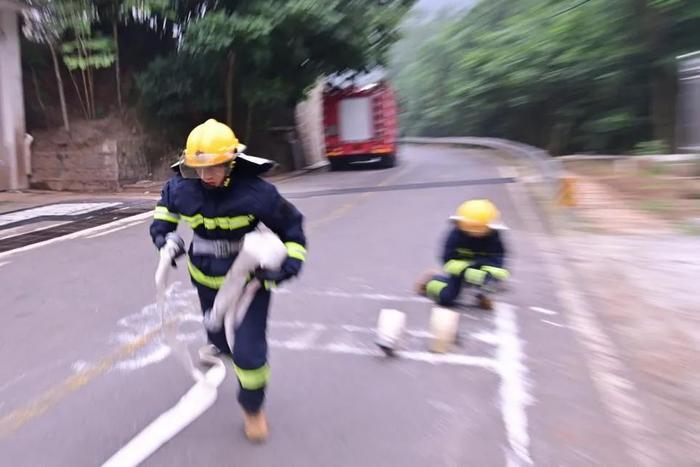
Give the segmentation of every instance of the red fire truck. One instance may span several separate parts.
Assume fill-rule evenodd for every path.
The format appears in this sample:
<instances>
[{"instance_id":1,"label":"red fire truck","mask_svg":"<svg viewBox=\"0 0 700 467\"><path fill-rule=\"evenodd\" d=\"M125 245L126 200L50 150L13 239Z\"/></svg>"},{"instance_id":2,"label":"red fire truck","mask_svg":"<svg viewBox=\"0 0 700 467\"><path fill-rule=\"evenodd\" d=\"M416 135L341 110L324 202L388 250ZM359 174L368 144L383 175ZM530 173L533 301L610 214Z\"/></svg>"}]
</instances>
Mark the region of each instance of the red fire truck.
<instances>
[{"instance_id":1,"label":"red fire truck","mask_svg":"<svg viewBox=\"0 0 700 467\"><path fill-rule=\"evenodd\" d=\"M398 132L397 105L394 91L382 71L362 74L349 74L328 78L323 95L323 109L326 152L332 171L356 163L370 163L385 167L392 167L396 164L397 140Z\"/></svg>"}]
</instances>

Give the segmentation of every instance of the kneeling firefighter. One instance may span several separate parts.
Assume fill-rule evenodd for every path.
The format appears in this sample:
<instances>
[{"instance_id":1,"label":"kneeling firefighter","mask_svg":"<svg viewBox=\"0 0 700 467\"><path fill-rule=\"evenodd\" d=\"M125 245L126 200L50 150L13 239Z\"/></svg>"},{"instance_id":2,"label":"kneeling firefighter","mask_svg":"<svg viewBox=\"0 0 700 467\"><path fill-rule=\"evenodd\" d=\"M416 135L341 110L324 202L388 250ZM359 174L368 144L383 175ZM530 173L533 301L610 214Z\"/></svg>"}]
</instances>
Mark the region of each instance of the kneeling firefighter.
<instances>
[{"instance_id":1,"label":"kneeling firefighter","mask_svg":"<svg viewBox=\"0 0 700 467\"><path fill-rule=\"evenodd\" d=\"M464 202L459 206L455 215L450 218L455 225L446 238L442 252L443 274L429 273L417 286L418 292L430 298L440 305L449 306L454 303L465 285L476 290L476 297L481 308L491 310L493 305L490 296L495 289L498 282L506 280L510 273L504 268L506 249L499 233L500 227L496 222L500 216L498 209L490 200L477 199Z\"/></svg>"},{"instance_id":2,"label":"kneeling firefighter","mask_svg":"<svg viewBox=\"0 0 700 467\"><path fill-rule=\"evenodd\" d=\"M208 339L221 353L231 355L240 387L238 400L244 411L245 435L252 441L263 441L267 436L267 422L262 409L269 372L267 357L266 327L272 286L298 275L306 258L306 242L302 224L303 216L297 209L280 195L275 187L257 176L272 168L273 162L243 154L244 147L227 125L211 119L193 129L189 135L183 157L175 167L178 173L165 184L149 232L158 250L167 244L184 244L175 232L180 220L185 220L194 231L192 243L189 247L187 264L192 283L196 287L203 314L211 309L226 274L235 260L243 236L254 230L261 222L276 234L285 244L288 255L279 271L257 270L254 276L266 285L257 291L242 321L236 329L232 355L224 328L217 332L207 331ZM184 253L184 248L172 254L173 260Z\"/></svg>"}]
</instances>

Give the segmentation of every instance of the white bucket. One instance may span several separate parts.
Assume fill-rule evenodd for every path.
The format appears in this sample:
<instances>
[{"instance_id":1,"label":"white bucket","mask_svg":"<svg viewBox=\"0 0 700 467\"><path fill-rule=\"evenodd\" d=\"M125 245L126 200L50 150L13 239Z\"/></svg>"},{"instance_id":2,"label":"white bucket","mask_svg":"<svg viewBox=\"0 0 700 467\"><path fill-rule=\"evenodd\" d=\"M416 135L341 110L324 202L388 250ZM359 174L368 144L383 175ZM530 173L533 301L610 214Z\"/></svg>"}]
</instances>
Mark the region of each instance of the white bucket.
<instances>
[{"instance_id":1,"label":"white bucket","mask_svg":"<svg viewBox=\"0 0 700 467\"><path fill-rule=\"evenodd\" d=\"M442 307L433 307L430 322L430 330L433 336L430 347L431 352L442 353L447 352L456 339L459 325L459 313Z\"/></svg>"},{"instance_id":2,"label":"white bucket","mask_svg":"<svg viewBox=\"0 0 700 467\"><path fill-rule=\"evenodd\" d=\"M377 325L377 338L376 343L382 350L388 354L392 354L399 346L406 326L406 316L403 312L393 309L382 309L380 312Z\"/></svg>"}]
</instances>

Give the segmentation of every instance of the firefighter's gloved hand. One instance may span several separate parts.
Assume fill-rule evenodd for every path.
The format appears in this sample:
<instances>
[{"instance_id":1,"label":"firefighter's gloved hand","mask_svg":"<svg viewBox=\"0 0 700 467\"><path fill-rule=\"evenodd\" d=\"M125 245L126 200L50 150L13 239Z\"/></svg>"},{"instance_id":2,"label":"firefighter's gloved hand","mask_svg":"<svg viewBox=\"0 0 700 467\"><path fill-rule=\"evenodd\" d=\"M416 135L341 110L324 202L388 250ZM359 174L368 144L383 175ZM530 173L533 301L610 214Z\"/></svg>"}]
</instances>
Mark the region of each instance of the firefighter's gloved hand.
<instances>
[{"instance_id":1,"label":"firefighter's gloved hand","mask_svg":"<svg viewBox=\"0 0 700 467\"><path fill-rule=\"evenodd\" d=\"M158 236L154 238L154 245L156 246L157 250L159 250L165 245L166 241L165 236L161 235L158 235Z\"/></svg>"},{"instance_id":2,"label":"firefighter's gloved hand","mask_svg":"<svg viewBox=\"0 0 700 467\"><path fill-rule=\"evenodd\" d=\"M263 283L268 290L276 285L281 283L297 275L301 269L302 261L295 258L287 258L278 271L274 271L263 269L256 270L255 277Z\"/></svg>"},{"instance_id":3,"label":"firefighter's gloved hand","mask_svg":"<svg viewBox=\"0 0 700 467\"><path fill-rule=\"evenodd\" d=\"M170 257L172 266L176 268L176 259L185 254L185 246L184 241L176 232L171 232L164 238L161 236L157 237L155 241L156 245L161 252L165 252Z\"/></svg>"}]
</instances>

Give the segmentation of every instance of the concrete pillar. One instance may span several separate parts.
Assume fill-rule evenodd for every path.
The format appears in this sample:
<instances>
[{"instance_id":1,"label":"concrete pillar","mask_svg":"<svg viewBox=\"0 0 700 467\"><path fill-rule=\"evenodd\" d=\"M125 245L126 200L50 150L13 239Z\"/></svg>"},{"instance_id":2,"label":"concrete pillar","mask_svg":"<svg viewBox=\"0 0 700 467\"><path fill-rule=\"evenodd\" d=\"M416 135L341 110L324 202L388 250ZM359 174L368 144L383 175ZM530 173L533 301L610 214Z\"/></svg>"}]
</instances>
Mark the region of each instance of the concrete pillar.
<instances>
[{"instance_id":1,"label":"concrete pillar","mask_svg":"<svg viewBox=\"0 0 700 467\"><path fill-rule=\"evenodd\" d=\"M19 36L18 5L0 0L0 190L16 190L28 187L27 169L24 155L26 134Z\"/></svg>"}]
</instances>

